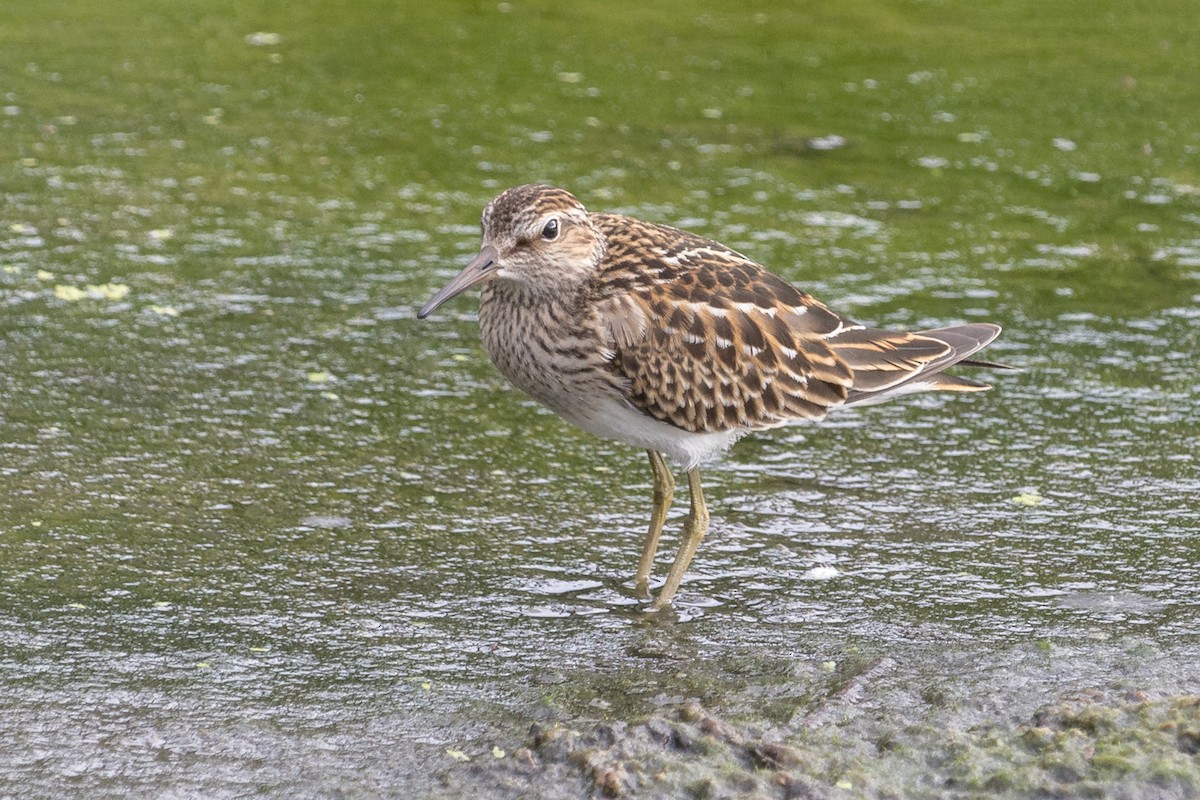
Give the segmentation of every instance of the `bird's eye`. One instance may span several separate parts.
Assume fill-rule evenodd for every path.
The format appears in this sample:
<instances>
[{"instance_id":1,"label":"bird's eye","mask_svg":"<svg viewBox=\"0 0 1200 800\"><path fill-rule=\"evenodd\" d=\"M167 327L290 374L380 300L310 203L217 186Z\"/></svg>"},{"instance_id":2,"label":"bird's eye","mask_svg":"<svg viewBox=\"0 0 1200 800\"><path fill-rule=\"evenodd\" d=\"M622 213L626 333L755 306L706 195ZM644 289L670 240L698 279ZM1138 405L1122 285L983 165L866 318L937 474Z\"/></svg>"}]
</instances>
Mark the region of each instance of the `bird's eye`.
<instances>
[{"instance_id":1,"label":"bird's eye","mask_svg":"<svg viewBox=\"0 0 1200 800\"><path fill-rule=\"evenodd\" d=\"M542 238L548 241L554 240L558 237L560 230L559 222L557 218L552 218L544 225L542 232Z\"/></svg>"}]
</instances>

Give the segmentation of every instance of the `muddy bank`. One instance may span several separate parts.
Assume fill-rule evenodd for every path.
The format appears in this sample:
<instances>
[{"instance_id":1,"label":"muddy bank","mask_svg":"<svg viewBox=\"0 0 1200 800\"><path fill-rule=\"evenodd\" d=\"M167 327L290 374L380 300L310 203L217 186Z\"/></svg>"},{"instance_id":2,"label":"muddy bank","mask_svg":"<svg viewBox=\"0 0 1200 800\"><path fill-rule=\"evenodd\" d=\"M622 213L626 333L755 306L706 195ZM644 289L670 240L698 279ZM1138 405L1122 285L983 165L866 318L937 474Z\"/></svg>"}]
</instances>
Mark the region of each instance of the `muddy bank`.
<instances>
[{"instance_id":1,"label":"muddy bank","mask_svg":"<svg viewBox=\"0 0 1200 800\"><path fill-rule=\"evenodd\" d=\"M1088 668L1071 672L1007 669L997 662L982 684L966 677L932 681L929 674L884 656L859 663L850 674L832 675L823 695L779 725L760 716L717 713L693 699L666 706L638 720L540 722L533 725L527 737L513 750L458 752L438 768L428 796L576 798L604 797L791 798L1191 798L1200 795L1200 694L1178 691L1196 678L1188 663L1167 661L1168 678L1157 687L1104 679L1087 688ZM1082 651L1054 664L1068 668ZM1045 691L1056 682L1063 691Z\"/></svg>"}]
</instances>

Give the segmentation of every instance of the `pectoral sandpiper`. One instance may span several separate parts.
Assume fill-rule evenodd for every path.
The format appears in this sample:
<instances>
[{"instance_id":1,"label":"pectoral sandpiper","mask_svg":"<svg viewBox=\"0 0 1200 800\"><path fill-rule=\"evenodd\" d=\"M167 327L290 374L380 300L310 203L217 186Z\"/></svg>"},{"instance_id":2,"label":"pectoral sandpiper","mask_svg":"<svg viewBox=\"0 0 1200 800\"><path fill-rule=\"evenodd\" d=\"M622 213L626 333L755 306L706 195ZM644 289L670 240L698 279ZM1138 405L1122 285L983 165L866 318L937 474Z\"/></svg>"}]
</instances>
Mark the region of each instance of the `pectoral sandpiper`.
<instances>
[{"instance_id":1,"label":"pectoral sandpiper","mask_svg":"<svg viewBox=\"0 0 1200 800\"><path fill-rule=\"evenodd\" d=\"M966 359L1000 334L997 324L972 323L918 332L875 330L846 318L734 250L688 232L616 214L590 213L571 193L546 185L525 185L506 190L489 203L482 214L482 246L478 255L419 311L419 319L470 287L482 284L479 319L484 346L492 362L514 385L585 431L646 449L653 476L653 512L634 582L639 595L647 600L653 561L674 490L674 479L663 455L686 469L692 502L679 550L654 603L657 609L670 604L709 524L697 466L717 455L745 433L821 417L834 408L879 402L907 393L932 390L966 392L988 389L986 384L945 374L951 365L1002 366Z\"/></svg>"}]
</instances>

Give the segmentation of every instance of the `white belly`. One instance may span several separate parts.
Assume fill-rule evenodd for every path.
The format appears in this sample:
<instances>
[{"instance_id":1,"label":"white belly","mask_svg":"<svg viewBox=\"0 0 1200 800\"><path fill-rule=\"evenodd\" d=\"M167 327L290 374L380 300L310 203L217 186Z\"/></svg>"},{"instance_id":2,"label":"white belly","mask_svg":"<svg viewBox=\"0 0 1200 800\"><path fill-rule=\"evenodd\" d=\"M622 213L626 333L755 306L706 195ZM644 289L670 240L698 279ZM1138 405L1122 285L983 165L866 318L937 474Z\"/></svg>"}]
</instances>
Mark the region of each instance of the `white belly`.
<instances>
[{"instance_id":1,"label":"white belly","mask_svg":"<svg viewBox=\"0 0 1200 800\"><path fill-rule=\"evenodd\" d=\"M597 396L596 401L577 406L569 410L554 409L560 416L580 428L601 437L626 443L640 448L655 450L686 469L692 469L716 457L738 439L742 432L693 433L658 420L631 406L622 399Z\"/></svg>"}]
</instances>

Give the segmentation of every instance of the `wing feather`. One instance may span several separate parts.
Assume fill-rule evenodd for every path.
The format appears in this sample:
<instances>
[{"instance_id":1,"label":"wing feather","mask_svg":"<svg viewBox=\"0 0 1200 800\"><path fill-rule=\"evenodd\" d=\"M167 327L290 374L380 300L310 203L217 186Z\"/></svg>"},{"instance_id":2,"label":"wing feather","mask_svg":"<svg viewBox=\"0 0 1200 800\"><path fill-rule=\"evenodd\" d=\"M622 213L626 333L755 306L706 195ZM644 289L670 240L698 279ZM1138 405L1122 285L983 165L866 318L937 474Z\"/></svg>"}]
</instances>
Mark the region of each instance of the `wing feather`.
<instances>
[{"instance_id":1,"label":"wing feather","mask_svg":"<svg viewBox=\"0 0 1200 800\"><path fill-rule=\"evenodd\" d=\"M855 381L846 403L865 404L881 402L903 393L934 390L951 391L978 391L990 388L988 384L944 374L943 369L965 361L968 366L1003 367L985 362L970 362L967 358L994 340L1000 334L1000 326L988 323L975 323L912 333L864 329L836 337L830 343L855 371Z\"/></svg>"},{"instance_id":2,"label":"wing feather","mask_svg":"<svg viewBox=\"0 0 1200 800\"><path fill-rule=\"evenodd\" d=\"M608 239L609 249L604 269L596 286L595 308L614 352L612 366L626 380L628 402L654 417L692 432L711 432L774 427L796 419L817 419L844 401L853 382L853 373L824 339L848 322L741 254L697 236L666 227L608 215L594 215Z\"/></svg>"},{"instance_id":3,"label":"wing feather","mask_svg":"<svg viewBox=\"0 0 1200 800\"><path fill-rule=\"evenodd\" d=\"M997 337L1000 327L982 322L913 333L869 328L841 315L739 253L695 234L618 215L594 214L590 216L607 239L607 254L587 300L612 351L611 369L619 375L629 403L655 418L689 431L701 433L769 428L799 419L818 419L840 405L876 403L907 392L934 390L975 391L988 388L987 384L943 374L944 369L967 358ZM1003 367L985 362L966 362L970 365Z\"/></svg>"}]
</instances>

